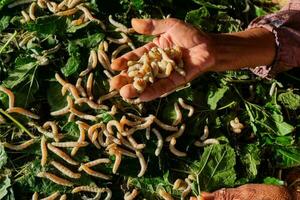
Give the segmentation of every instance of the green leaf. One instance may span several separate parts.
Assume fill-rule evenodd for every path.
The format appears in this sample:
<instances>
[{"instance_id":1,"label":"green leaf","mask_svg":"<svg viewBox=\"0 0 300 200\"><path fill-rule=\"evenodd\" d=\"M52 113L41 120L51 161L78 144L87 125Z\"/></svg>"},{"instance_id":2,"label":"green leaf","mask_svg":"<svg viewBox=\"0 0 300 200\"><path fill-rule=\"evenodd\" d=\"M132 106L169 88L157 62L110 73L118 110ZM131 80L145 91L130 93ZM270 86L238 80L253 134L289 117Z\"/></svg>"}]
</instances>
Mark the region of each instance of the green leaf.
<instances>
[{"instance_id":1,"label":"green leaf","mask_svg":"<svg viewBox=\"0 0 300 200\"><path fill-rule=\"evenodd\" d=\"M55 111L61 109L67 105L66 97L62 96L61 91L62 86L57 82L50 82L49 87L47 90L47 98L49 106L51 111Z\"/></svg>"},{"instance_id":2,"label":"green leaf","mask_svg":"<svg viewBox=\"0 0 300 200\"><path fill-rule=\"evenodd\" d=\"M62 17L51 15L53 16L46 16L40 17L35 20L28 23L24 25L26 30L33 32L37 32L39 34L43 34L47 35L52 34L57 34L61 35L66 32L67 25L66 23L66 19Z\"/></svg>"},{"instance_id":3,"label":"green leaf","mask_svg":"<svg viewBox=\"0 0 300 200\"><path fill-rule=\"evenodd\" d=\"M5 151L4 147L1 143L0 145L0 171L3 167L4 166L5 166L7 162L7 155Z\"/></svg>"},{"instance_id":4,"label":"green leaf","mask_svg":"<svg viewBox=\"0 0 300 200\"><path fill-rule=\"evenodd\" d=\"M2 199L7 195L9 194L9 188L11 185L11 181L9 177L7 176L3 176L5 177L0 177L0 199Z\"/></svg>"},{"instance_id":5,"label":"green leaf","mask_svg":"<svg viewBox=\"0 0 300 200\"><path fill-rule=\"evenodd\" d=\"M279 114L275 113L272 116L274 120L276 126L276 130L275 130L277 134L277 135L282 136L288 135L289 134L293 132L295 128L291 125L283 121L283 116Z\"/></svg>"},{"instance_id":6,"label":"green leaf","mask_svg":"<svg viewBox=\"0 0 300 200\"><path fill-rule=\"evenodd\" d=\"M266 177L263 181L264 184L273 185L283 186L284 185L284 181L281 180L273 177Z\"/></svg>"},{"instance_id":7,"label":"green leaf","mask_svg":"<svg viewBox=\"0 0 300 200\"><path fill-rule=\"evenodd\" d=\"M300 95L293 93L293 91L287 91L289 92L282 93L278 95L278 101L282 103L285 107L292 110L296 110L300 108Z\"/></svg>"},{"instance_id":8,"label":"green leaf","mask_svg":"<svg viewBox=\"0 0 300 200\"><path fill-rule=\"evenodd\" d=\"M288 168L300 166L300 148L298 147L275 147L276 154L278 163L277 162L278 166L279 166L283 168Z\"/></svg>"},{"instance_id":9,"label":"green leaf","mask_svg":"<svg viewBox=\"0 0 300 200\"><path fill-rule=\"evenodd\" d=\"M131 0L132 6L137 10L143 10L144 8L144 0Z\"/></svg>"},{"instance_id":10,"label":"green leaf","mask_svg":"<svg viewBox=\"0 0 300 200\"><path fill-rule=\"evenodd\" d=\"M266 15L267 13L263 8L256 6L254 6L256 15L258 17Z\"/></svg>"},{"instance_id":11,"label":"green leaf","mask_svg":"<svg viewBox=\"0 0 300 200\"><path fill-rule=\"evenodd\" d=\"M89 36L85 38L79 39L73 41L71 41L75 44L81 47L87 48L91 48L95 47L104 39L105 35L102 33L96 33L92 35L89 35Z\"/></svg>"},{"instance_id":12,"label":"green leaf","mask_svg":"<svg viewBox=\"0 0 300 200\"><path fill-rule=\"evenodd\" d=\"M246 168L247 176L247 178L252 179L253 179L257 176L258 172L258 167L260 164L261 160L260 149L257 144L247 144L243 149L241 153L241 160L243 164Z\"/></svg>"},{"instance_id":13,"label":"green leaf","mask_svg":"<svg viewBox=\"0 0 300 200\"><path fill-rule=\"evenodd\" d=\"M66 64L62 69L61 67L61 70L64 76L68 77L69 76L73 74L79 69L81 61L79 56L71 56L68 60Z\"/></svg>"},{"instance_id":14,"label":"green leaf","mask_svg":"<svg viewBox=\"0 0 300 200\"><path fill-rule=\"evenodd\" d=\"M9 16L3 16L0 20L0 33L4 30L9 26L10 20L11 17Z\"/></svg>"},{"instance_id":15,"label":"green leaf","mask_svg":"<svg viewBox=\"0 0 300 200\"><path fill-rule=\"evenodd\" d=\"M211 31L213 30L215 25L210 23L209 23L208 19L210 16L210 15L209 11L204 7L198 8L200 9L190 11L186 14L185 21L206 31Z\"/></svg>"},{"instance_id":16,"label":"green leaf","mask_svg":"<svg viewBox=\"0 0 300 200\"><path fill-rule=\"evenodd\" d=\"M215 110L217 107L218 102L223 98L225 94L229 89L229 87L225 86L224 86L220 88L211 88L208 93L208 98L207 102L210 107L210 109Z\"/></svg>"},{"instance_id":17,"label":"green leaf","mask_svg":"<svg viewBox=\"0 0 300 200\"><path fill-rule=\"evenodd\" d=\"M15 0L0 0L0 12L3 8L3 7L13 2Z\"/></svg>"},{"instance_id":18,"label":"green leaf","mask_svg":"<svg viewBox=\"0 0 300 200\"><path fill-rule=\"evenodd\" d=\"M199 161L194 161L191 167L191 174L196 177L198 177L199 182L196 183L201 187L201 191L197 191L200 193L202 191L212 191L219 188L224 187L231 187L234 185L236 178L236 173L234 168L236 163L236 155L233 148L226 144L224 145L211 145L204 148L204 151Z\"/></svg>"}]
</instances>

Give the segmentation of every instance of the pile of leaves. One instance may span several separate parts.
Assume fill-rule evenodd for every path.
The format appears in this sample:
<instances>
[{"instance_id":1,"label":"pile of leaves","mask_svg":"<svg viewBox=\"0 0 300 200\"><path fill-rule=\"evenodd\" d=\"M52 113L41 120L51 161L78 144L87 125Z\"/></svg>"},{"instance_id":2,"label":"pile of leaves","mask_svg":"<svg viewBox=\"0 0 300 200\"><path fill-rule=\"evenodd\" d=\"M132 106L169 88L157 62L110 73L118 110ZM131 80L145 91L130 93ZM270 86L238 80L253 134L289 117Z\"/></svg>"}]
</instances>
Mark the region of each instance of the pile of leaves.
<instances>
[{"instance_id":1,"label":"pile of leaves","mask_svg":"<svg viewBox=\"0 0 300 200\"><path fill-rule=\"evenodd\" d=\"M131 160L124 160L118 174L113 176L113 181L107 182L87 177L77 184L88 185L93 183L99 186L107 186L113 190L113 199L121 199L128 188L137 188L140 192L138 199L158 199L157 190L162 187L176 198L180 198L180 192L172 189L174 181L178 178L184 179L189 175L194 177L191 195L196 196L203 191L212 191L224 187L232 187L248 183L284 184L280 177L281 172L300 165L299 129L300 123L300 106L299 77L294 76L298 69L278 75L276 79L268 80L259 78L247 70L221 73L206 73L192 82L191 86L160 99L143 104L142 108L127 103L117 96L108 102L121 104L125 111L130 111L145 116L152 113L164 121L171 123L175 117L174 104L180 96L196 109L192 118L187 118L187 113L183 113L187 129L176 145L187 152L188 157L179 158L170 153L166 145L159 157L154 156L155 141L150 140L146 147L148 166L146 174L140 178L136 176L139 166L138 162ZM85 69L88 58L88 52L107 37L113 34L109 31L103 31L96 23L88 23L81 26L73 26L68 18L49 15L39 17L33 21L21 25L21 10L28 8L27 4L9 8L13 0L0 0L0 84L12 90L16 97L16 105L30 109L41 116L40 123L50 120L56 120L65 134L70 138L78 138L79 130L75 124L67 121L67 117L53 118L49 113L64 106L66 99L59 94L61 88L54 78L55 73L60 73L70 81L75 81L80 72ZM278 10L278 8L267 0L194 0L186 1L164 0L114 0L106 1L86 0L90 8L98 19L102 20L107 24L107 16L111 14L117 20L129 26L131 18L163 18L169 15L184 20L208 32L232 32L244 29L253 18ZM4 110L8 107L8 98L4 93L0 93L0 115L8 121L0 126L0 199L29 199L35 191L47 196L58 190L70 194L69 190L35 176L41 170L39 163L41 152L38 144L21 152L17 152L5 149L1 143L7 141L23 141L26 136L25 131L36 132L26 126L30 119L14 115L8 118ZM194 142L202 135L205 125L209 127L210 137L219 139L220 143L200 148L194 146ZM99 66L95 74L97 88L103 95L109 91L108 81ZM79 157L84 162L103 156L103 151L91 148L90 151L81 152ZM245 127L241 134L232 133L229 122L237 116ZM135 45L140 46L151 40L151 37L133 34L132 38ZM19 42L30 35L36 38L20 48ZM109 121L112 116L102 111L103 121ZM57 46L61 47L56 51L46 51ZM103 169L110 173L112 166ZM80 196L70 196L77 200ZM41 58L46 58L47 62Z\"/></svg>"}]
</instances>

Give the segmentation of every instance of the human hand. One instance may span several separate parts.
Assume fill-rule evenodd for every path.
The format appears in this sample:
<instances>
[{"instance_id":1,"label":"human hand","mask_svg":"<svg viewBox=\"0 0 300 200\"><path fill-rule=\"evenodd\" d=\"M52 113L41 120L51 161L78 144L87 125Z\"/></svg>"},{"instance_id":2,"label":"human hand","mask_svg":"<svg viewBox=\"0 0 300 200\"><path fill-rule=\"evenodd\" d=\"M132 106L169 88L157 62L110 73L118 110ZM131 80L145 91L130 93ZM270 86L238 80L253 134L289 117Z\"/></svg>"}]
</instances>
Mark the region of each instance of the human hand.
<instances>
[{"instance_id":1,"label":"human hand","mask_svg":"<svg viewBox=\"0 0 300 200\"><path fill-rule=\"evenodd\" d=\"M183 85L195 78L200 74L208 70L215 62L210 50L210 37L196 28L177 19L170 18L168 19L159 20L149 19L132 19L132 26L136 32L142 34L158 36L153 41L118 58L111 65L112 70L125 70L125 72L113 77L110 82L111 89L115 89L120 91L120 95L124 98L129 99L137 97L142 101L150 101L159 97L166 93L170 92ZM133 81L126 72L128 60L138 60L144 53L149 51L152 47L156 46L163 48L170 48L176 46L180 47L182 51L182 58L185 66L186 76L182 76L176 72L172 72L170 76L166 78L157 80L157 81L147 87L143 93L138 94L132 83Z\"/></svg>"}]
</instances>

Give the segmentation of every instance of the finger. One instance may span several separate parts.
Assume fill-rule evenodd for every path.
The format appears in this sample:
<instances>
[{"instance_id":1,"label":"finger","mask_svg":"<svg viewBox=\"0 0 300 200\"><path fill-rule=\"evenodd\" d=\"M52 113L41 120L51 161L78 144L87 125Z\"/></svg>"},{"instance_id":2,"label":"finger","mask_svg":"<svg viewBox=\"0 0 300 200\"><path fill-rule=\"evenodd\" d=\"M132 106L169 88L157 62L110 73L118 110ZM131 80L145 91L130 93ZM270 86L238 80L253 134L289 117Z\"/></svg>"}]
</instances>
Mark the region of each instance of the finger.
<instances>
[{"instance_id":1,"label":"finger","mask_svg":"<svg viewBox=\"0 0 300 200\"><path fill-rule=\"evenodd\" d=\"M156 46L153 42L151 42L147 44L132 51L131 51L116 59L112 62L111 67L113 70L122 71L120 70L125 70L129 67L127 67L127 62L131 60L134 61L138 60L145 52L147 52L152 48Z\"/></svg>"},{"instance_id":2,"label":"finger","mask_svg":"<svg viewBox=\"0 0 300 200\"><path fill-rule=\"evenodd\" d=\"M120 94L123 98L127 99L131 99L136 97L138 96L138 92L137 91L133 86L132 84L128 84L124 86L120 89Z\"/></svg>"},{"instance_id":3,"label":"finger","mask_svg":"<svg viewBox=\"0 0 300 200\"><path fill-rule=\"evenodd\" d=\"M215 198L214 194L205 192L201 192L201 199L204 200L214 200Z\"/></svg>"},{"instance_id":4,"label":"finger","mask_svg":"<svg viewBox=\"0 0 300 200\"><path fill-rule=\"evenodd\" d=\"M133 18L131 22L133 27L135 31L141 34L154 35L159 35L169 30L180 21L177 19L172 18L164 19L141 19Z\"/></svg>"},{"instance_id":5,"label":"finger","mask_svg":"<svg viewBox=\"0 0 300 200\"><path fill-rule=\"evenodd\" d=\"M122 73L124 74L120 74L112 78L109 83L110 83L110 90L118 90L124 86L130 83L132 83L132 78L128 77L128 74L126 73Z\"/></svg>"}]
</instances>

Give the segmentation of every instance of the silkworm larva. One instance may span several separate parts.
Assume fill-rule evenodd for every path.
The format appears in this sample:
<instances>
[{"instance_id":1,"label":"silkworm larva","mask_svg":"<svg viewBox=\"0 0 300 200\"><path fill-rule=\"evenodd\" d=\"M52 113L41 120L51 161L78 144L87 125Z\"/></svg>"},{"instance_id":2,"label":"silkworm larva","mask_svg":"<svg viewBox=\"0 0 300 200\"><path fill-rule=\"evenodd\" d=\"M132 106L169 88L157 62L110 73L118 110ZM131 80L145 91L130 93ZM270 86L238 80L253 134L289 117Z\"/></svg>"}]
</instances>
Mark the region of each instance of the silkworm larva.
<instances>
[{"instance_id":1,"label":"silkworm larva","mask_svg":"<svg viewBox=\"0 0 300 200\"><path fill-rule=\"evenodd\" d=\"M167 137L166 140L168 142L170 142L173 137L175 138L179 138L184 133L186 126L185 124L182 124L177 132Z\"/></svg>"},{"instance_id":2,"label":"silkworm larva","mask_svg":"<svg viewBox=\"0 0 300 200\"><path fill-rule=\"evenodd\" d=\"M58 190L57 192L55 192L49 196L41 199L42 200L55 200L60 194Z\"/></svg>"},{"instance_id":3,"label":"silkworm larva","mask_svg":"<svg viewBox=\"0 0 300 200\"><path fill-rule=\"evenodd\" d=\"M46 4L49 11L53 13L57 13L58 9L58 7L57 3L53 2L47 2Z\"/></svg>"},{"instance_id":4,"label":"silkworm larva","mask_svg":"<svg viewBox=\"0 0 300 200\"><path fill-rule=\"evenodd\" d=\"M92 186L77 186L79 187L75 187L72 191L72 194L80 192L88 192L99 193L103 193L105 190L105 188L101 188Z\"/></svg>"},{"instance_id":5,"label":"silkworm larva","mask_svg":"<svg viewBox=\"0 0 300 200\"><path fill-rule=\"evenodd\" d=\"M56 147L68 148L79 147L84 147L88 145L88 142L83 141L81 142L75 141L77 142L52 142L51 144Z\"/></svg>"},{"instance_id":6,"label":"silkworm larva","mask_svg":"<svg viewBox=\"0 0 300 200\"><path fill-rule=\"evenodd\" d=\"M35 20L36 19L35 14L36 6L37 6L36 2L34 2L30 5L29 10L29 15L32 20Z\"/></svg>"},{"instance_id":7,"label":"silkworm larva","mask_svg":"<svg viewBox=\"0 0 300 200\"><path fill-rule=\"evenodd\" d=\"M29 15L24 11L21 11L21 13L24 18L24 19L21 20L21 23L25 23L30 21L31 20Z\"/></svg>"},{"instance_id":8,"label":"silkworm larva","mask_svg":"<svg viewBox=\"0 0 300 200\"><path fill-rule=\"evenodd\" d=\"M62 10L63 8L63 11L68 4L69 0L64 0L60 2L57 7L58 10Z\"/></svg>"},{"instance_id":9,"label":"silkworm larva","mask_svg":"<svg viewBox=\"0 0 300 200\"><path fill-rule=\"evenodd\" d=\"M105 51L100 49L99 51L99 48L97 53L98 59L99 61L103 67L111 72L113 72L110 66L111 64L109 59L108 56Z\"/></svg>"},{"instance_id":10,"label":"silkworm larva","mask_svg":"<svg viewBox=\"0 0 300 200\"><path fill-rule=\"evenodd\" d=\"M168 193L162 189L159 189L158 193L160 196L161 197L165 200L173 200L175 199L171 196L172 195Z\"/></svg>"},{"instance_id":11,"label":"silkworm larva","mask_svg":"<svg viewBox=\"0 0 300 200\"><path fill-rule=\"evenodd\" d=\"M115 160L112 171L114 175L115 174L116 174L117 171L121 163L122 159L122 154L114 148L109 148L109 154L111 155L115 155Z\"/></svg>"},{"instance_id":12,"label":"silkworm larva","mask_svg":"<svg viewBox=\"0 0 300 200\"><path fill-rule=\"evenodd\" d=\"M59 142L59 137L58 128L55 122L52 121L48 121L43 124L43 128L46 129L50 127L52 129L52 133L55 141L58 142Z\"/></svg>"},{"instance_id":13,"label":"silkworm larva","mask_svg":"<svg viewBox=\"0 0 300 200\"><path fill-rule=\"evenodd\" d=\"M100 164L109 164L111 161L107 158L100 158L95 160L94 160L86 163L80 166L78 170L78 171L82 171L82 166L92 167Z\"/></svg>"},{"instance_id":14,"label":"silkworm larva","mask_svg":"<svg viewBox=\"0 0 300 200\"><path fill-rule=\"evenodd\" d=\"M104 31L106 28L103 22L102 21L95 18L94 18L88 9L82 5L78 5L75 7L82 11L85 15L90 21L94 21L98 23Z\"/></svg>"},{"instance_id":15,"label":"silkworm larva","mask_svg":"<svg viewBox=\"0 0 300 200\"><path fill-rule=\"evenodd\" d=\"M81 168L83 171L92 176L100 178L106 180L110 180L111 178L110 176L99 172L95 171L84 165L82 165Z\"/></svg>"},{"instance_id":16,"label":"silkworm larva","mask_svg":"<svg viewBox=\"0 0 300 200\"><path fill-rule=\"evenodd\" d=\"M150 126L146 128L146 133L145 133L147 141L148 140L150 140L151 128Z\"/></svg>"},{"instance_id":17,"label":"silkworm larva","mask_svg":"<svg viewBox=\"0 0 300 200\"><path fill-rule=\"evenodd\" d=\"M45 136L42 136L41 141L41 151L42 155L41 162L41 166L44 167L47 161L48 153L47 149L47 145Z\"/></svg>"},{"instance_id":18,"label":"silkworm larva","mask_svg":"<svg viewBox=\"0 0 300 200\"><path fill-rule=\"evenodd\" d=\"M9 108L5 111L8 113L17 113L28 117L33 119L37 119L41 118L37 115L29 111L19 107L11 107L13 108Z\"/></svg>"},{"instance_id":19,"label":"silkworm larva","mask_svg":"<svg viewBox=\"0 0 300 200\"><path fill-rule=\"evenodd\" d=\"M27 148L33 144L35 143L35 139L31 139L18 145L14 145L6 142L2 144L5 146L3 147L5 147L12 150L19 151Z\"/></svg>"},{"instance_id":20,"label":"silkworm larva","mask_svg":"<svg viewBox=\"0 0 300 200\"><path fill-rule=\"evenodd\" d=\"M86 103L90 108L98 110L97 109L109 110L107 109L109 109L108 106L100 104L98 104L87 98L80 98L76 100L75 103L77 104Z\"/></svg>"},{"instance_id":21,"label":"silkworm larva","mask_svg":"<svg viewBox=\"0 0 300 200\"><path fill-rule=\"evenodd\" d=\"M61 77L57 72L55 75L56 80L63 86L68 83L69 82L67 82L62 78Z\"/></svg>"},{"instance_id":22,"label":"silkworm larva","mask_svg":"<svg viewBox=\"0 0 300 200\"><path fill-rule=\"evenodd\" d=\"M106 191L107 195L104 200L110 200L112 197L112 192L109 188L105 188L104 191L105 193Z\"/></svg>"},{"instance_id":23,"label":"silkworm larva","mask_svg":"<svg viewBox=\"0 0 300 200\"><path fill-rule=\"evenodd\" d=\"M85 129L82 127L85 126L81 124L80 121L78 121L75 123L79 125L80 135L78 139L78 142L84 142L85 140ZM71 156L75 156L75 155L79 149L79 147L74 147L71 152ZM88 128L88 127L89 126L85 127ZM82 123L84 123L83 121Z\"/></svg>"},{"instance_id":24,"label":"silkworm larva","mask_svg":"<svg viewBox=\"0 0 300 200\"><path fill-rule=\"evenodd\" d=\"M169 131L178 131L178 128L174 126L168 125L162 122L155 117L154 122L163 129Z\"/></svg>"},{"instance_id":25,"label":"silkworm larva","mask_svg":"<svg viewBox=\"0 0 300 200\"><path fill-rule=\"evenodd\" d=\"M137 125L136 126L132 128L127 131L120 133L124 136L127 136L132 135L135 131L145 129L151 126L151 125L154 121L155 120L155 116L151 115L148 117L147 117L144 123Z\"/></svg>"},{"instance_id":26,"label":"silkworm larva","mask_svg":"<svg viewBox=\"0 0 300 200\"><path fill-rule=\"evenodd\" d=\"M184 152L182 152L175 148L176 143L176 139L173 137L170 142L169 146L169 150L172 151L170 152L179 157L185 157L188 155Z\"/></svg>"},{"instance_id":27,"label":"silkworm larva","mask_svg":"<svg viewBox=\"0 0 300 200\"><path fill-rule=\"evenodd\" d=\"M65 194L63 194L60 198L59 200L67 200L67 195Z\"/></svg>"},{"instance_id":28,"label":"silkworm larva","mask_svg":"<svg viewBox=\"0 0 300 200\"><path fill-rule=\"evenodd\" d=\"M94 131L91 139L92 143L95 143L96 139L97 140L99 133L98 135L98 131Z\"/></svg>"},{"instance_id":29,"label":"silkworm larva","mask_svg":"<svg viewBox=\"0 0 300 200\"><path fill-rule=\"evenodd\" d=\"M124 37L116 39L116 38L107 37L107 40L112 43L119 44L127 44L129 40L129 38L128 37Z\"/></svg>"},{"instance_id":30,"label":"silkworm larva","mask_svg":"<svg viewBox=\"0 0 300 200\"><path fill-rule=\"evenodd\" d=\"M106 129L105 124L101 123L97 123L89 127L88 131L88 135L89 139L93 142L92 140L93 140L92 138L94 133L97 129L101 129L100 133L101 132L102 132Z\"/></svg>"},{"instance_id":31,"label":"silkworm larva","mask_svg":"<svg viewBox=\"0 0 300 200\"><path fill-rule=\"evenodd\" d=\"M191 186L192 183L191 182L187 177L185 180L185 181L187 184L187 186L183 191L181 195L181 200L185 200L188 194L192 191Z\"/></svg>"},{"instance_id":32,"label":"silkworm larva","mask_svg":"<svg viewBox=\"0 0 300 200\"><path fill-rule=\"evenodd\" d=\"M109 79L113 78L113 76L109 71L105 69L104 71L103 69L103 72L107 77Z\"/></svg>"},{"instance_id":33,"label":"silkworm larva","mask_svg":"<svg viewBox=\"0 0 300 200\"><path fill-rule=\"evenodd\" d=\"M158 156L159 156L160 153L163 147L163 138L160 133L157 129L153 128L152 130L153 132L156 136L158 140L157 147L155 151L155 155Z\"/></svg>"},{"instance_id":34,"label":"silkworm larva","mask_svg":"<svg viewBox=\"0 0 300 200\"><path fill-rule=\"evenodd\" d=\"M245 126L241 123L240 123L238 118L236 117L235 119L230 121L230 126L234 129L243 129L244 127Z\"/></svg>"},{"instance_id":35,"label":"silkworm larva","mask_svg":"<svg viewBox=\"0 0 300 200\"><path fill-rule=\"evenodd\" d=\"M118 91L113 91L109 93L104 95L100 96L98 100L98 104L100 104L104 101L114 97L118 94Z\"/></svg>"},{"instance_id":36,"label":"silkworm larva","mask_svg":"<svg viewBox=\"0 0 300 200\"><path fill-rule=\"evenodd\" d=\"M76 115L72 113L71 112L68 118L68 122L71 122L75 120Z\"/></svg>"},{"instance_id":37,"label":"silkworm larva","mask_svg":"<svg viewBox=\"0 0 300 200\"><path fill-rule=\"evenodd\" d=\"M214 138L209 138L211 139L207 139L202 142L200 141L196 141L195 140L194 145L198 147L202 147L212 144L219 144L219 141L218 140Z\"/></svg>"},{"instance_id":38,"label":"silkworm larva","mask_svg":"<svg viewBox=\"0 0 300 200\"><path fill-rule=\"evenodd\" d=\"M118 112L117 107L118 106L114 105L111 107L111 109L109 113L110 115L115 116L113 115L117 114L117 110Z\"/></svg>"},{"instance_id":39,"label":"silkworm larva","mask_svg":"<svg viewBox=\"0 0 300 200\"><path fill-rule=\"evenodd\" d=\"M63 86L61 90L62 95L64 96L67 90L70 92L75 99L75 100L80 98L79 94L76 87L73 85L69 83L67 83L64 85Z\"/></svg>"},{"instance_id":40,"label":"silkworm larva","mask_svg":"<svg viewBox=\"0 0 300 200\"><path fill-rule=\"evenodd\" d=\"M133 153L120 147L116 147L116 150L120 152L121 154L129 157L136 158L137 157L136 154Z\"/></svg>"},{"instance_id":41,"label":"silkworm larva","mask_svg":"<svg viewBox=\"0 0 300 200\"><path fill-rule=\"evenodd\" d=\"M51 161L50 164L55 167L55 168L61 172L65 175L71 178L78 179L82 176L81 175L80 173L76 173L72 171L60 163L55 161Z\"/></svg>"},{"instance_id":42,"label":"silkworm larva","mask_svg":"<svg viewBox=\"0 0 300 200\"><path fill-rule=\"evenodd\" d=\"M173 185L173 190L184 190L188 186L186 182L181 179L176 179L176 180Z\"/></svg>"},{"instance_id":43,"label":"silkworm larva","mask_svg":"<svg viewBox=\"0 0 300 200\"><path fill-rule=\"evenodd\" d=\"M65 115L66 114L69 112L69 107L67 106L59 110L51 112L50 115L53 116Z\"/></svg>"},{"instance_id":44,"label":"silkworm larva","mask_svg":"<svg viewBox=\"0 0 300 200\"><path fill-rule=\"evenodd\" d=\"M97 54L95 50L91 50L88 62L88 64L87 68L83 71L81 72L79 76L84 76L91 72L93 68L94 69L96 68L98 59L97 58Z\"/></svg>"},{"instance_id":45,"label":"silkworm larva","mask_svg":"<svg viewBox=\"0 0 300 200\"><path fill-rule=\"evenodd\" d=\"M107 123L106 128L108 132L108 133L112 134L114 133L113 128L114 127L116 128L119 133L123 132L122 126L121 126L120 122L119 122L116 120L111 120Z\"/></svg>"},{"instance_id":46,"label":"silkworm larva","mask_svg":"<svg viewBox=\"0 0 300 200\"><path fill-rule=\"evenodd\" d=\"M95 116L83 113L79 111L74 108L70 108L70 112L74 114L80 118L92 121L96 121L97 119Z\"/></svg>"},{"instance_id":47,"label":"silkworm larva","mask_svg":"<svg viewBox=\"0 0 300 200\"><path fill-rule=\"evenodd\" d=\"M32 197L32 200L38 200L38 193L36 192L35 191Z\"/></svg>"},{"instance_id":48,"label":"silkworm larva","mask_svg":"<svg viewBox=\"0 0 300 200\"><path fill-rule=\"evenodd\" d=\"M123 130L125 125L133 127L138 125L142 123L142 121L131 121L127 119L125 115L121 118L120 123L121 127L123 127Z\"/></svg>"},{"instance_id":49,"label":"silkworm larva","mask_svg":"<svg viewBox=\"0 0 300 200\"><path fill-rule=\"evenodd\" d=\"M138 150L140 150L146 147L146 145L144 144L138 144L134 138L133 139L132 135L128 135L130 136L127 136L128 140L133 147Z\"/></svg>"},{"instance_id":50,"label":"silkworm larva","mask_svg":"<svg viewBox=\"0 0 300 200\"><path fill-rule=\"evenodd\" d=\"M128 28L126 26L119 22L115 21L112 17L112 15L109 15L109 19L108 17L110 23L114 26L118 28L120 28L125 30Z\"/></svg>"},{"instance_id":51,"label":"silkworm larva","mask_svg":"<svg viewBox=\"0 0 300 200\"><path fill-rule=\"evenodd\" d=\"M181 124L182 119L182 115L181 111L177 102L175 102L174 105L175 112L176 114L176 118L174 122L173 123L174 126L177 126L180 122Z\"/></svg>"},{"instance_id":52,"label":"silkworm larva","mask_svg":"<svg viewBox=\"0 0 300 200\"><path fill-rule=\"evenodd\" d=\"M56 147L55 147L52 145L48 143L47 145L48 149L63 159L67 162L72 165L78 165L79 163L75 161L67 154L63 151Z\"/></svg>"},{"instance_id":53,"label":"silkworm larva","mask_svg":"<svg viewBox=\"0 0 300 200\"><path fill-rule=\"evenodd\" d=\"M76 82L76 85L75 86L79 92L81 96L86 97L87 96L85 90L82 86L81 84L83 79L82 78L78 78Z\"/></svg>"},{"instance_id":54,"label":"silkworm larva","mask_svg":"<svg viewBox=\"0 0 300 200\"><path fill-rule=\"evenodd\" d=\"M80 128L81 126L84 130L88 130L90 126L90 125L82 121L79 120L75 122L78 126Z\"/></svg>"},{"instance_id":55,"label":"silkworm larva","mask_svg":"<svg viewBox=\"0 0 300 200\"><path fill-rule=\"evenodd\" d=\"M83 1L81 0L71 0L73 1L69 1L68 6L67 4L68 8L72 8L76 6L77 5Z\"/></svg>"},{"instance_id":56,"label":"silkworm larva","mask_svg":"<svg viewBox=\"0 0 300 200\"><path fill-rule=\"evenodd\" d=\"M37 4L40 8L44 9L47 8L46 1L44 0L37 0Z\"/></svg>"},{"instance_id":57,"label":"silkworm larva","mask_svg":"<svg viewBox=\"0 0 300 200\"><path fill-rule=\"evenodd\" d=\"M87 95L91 101L93 99L93 95L92 91L93 87L93 81L94 81L93 77L93 73L90 73L87 80L86 91L87 91Z\"/></svg>"},{"instance_id":58,"label":"silkworm larva","mask_svg":"<svg viewBox=\"0 0 300 200\"><path fill-rule=\"evenodd\" d=\"M73 186L73 183L67 180L57 176L51 173L45 172L41 172L37 174L37 176L42 178L46 178L55 183L59 185L67 186L71 187L69 186Z\"/></svg>"},{"instance_id":59,"label":"silkworm larva","mask_svg":"<svg viewBox=\"0 0 300 200\"><path fill-rule=\"evenodd\" d=\"M133 200L137 197L138 193L139 193L137 189L133 189L132 192L126 192L124 196L124 200Z\"/></svg>"},{"instance_id":60,"label":"silkworm larva","mask_svg":"<svg viewBox=\"0 0 300 200\"><path fill-rule=\"evenodd\" d=\"M205 140L208 138L209 134L209 129L207 125L205 125L203 134L200 138L200 140L204 141Z\"/></svg>"},{"instance_id":61,"label":"silkworm larva","mask_svg":"<svg viewBox=\"0 0 300 200\"><path fill-rule=\"evenodd\" d=\"M13 108L14 107L15 97L12 91L2 86L0 86L0 91L4 92L8 97L9 99L9 108Z\"/></svg>"},{"instance_id":62,"label":"silkworm larva","mask_svg":"<svg viewBox=\"0 0 300 200\"><path fill-rule=\"evenodd\" d=\"M181 107L187 110L189 110L188 117L191 117L194 113L194 107L190 105L187 105L182 98L178 98L178 101Z\"/></svg>"},{"instance_id":63,"label":"silkworm larva","mask_svg":"<svg viewBox=\"0 0 300 200\"><path fill-rule=\"evenodd\" d=\"M114 51L113 51L111 59L111 61L112 63L114 59L115 60L118 56L120 52L129 47L128 46L127 44L124 44L120 46Z\"/></svg>"},{"instance_id":64,"label":"silkworm larva","mask_svg":"<svg viewBox=\"0 0 300 200\"><path fill-rule=\"evenodd\" d=\"M140 151L136 151L136 156L138 157L140 164L141 168L139 174L136 176L141 177L145 174L145 173L147 169L147 164L142 153Z\"/></svg>"}]
</instances>

